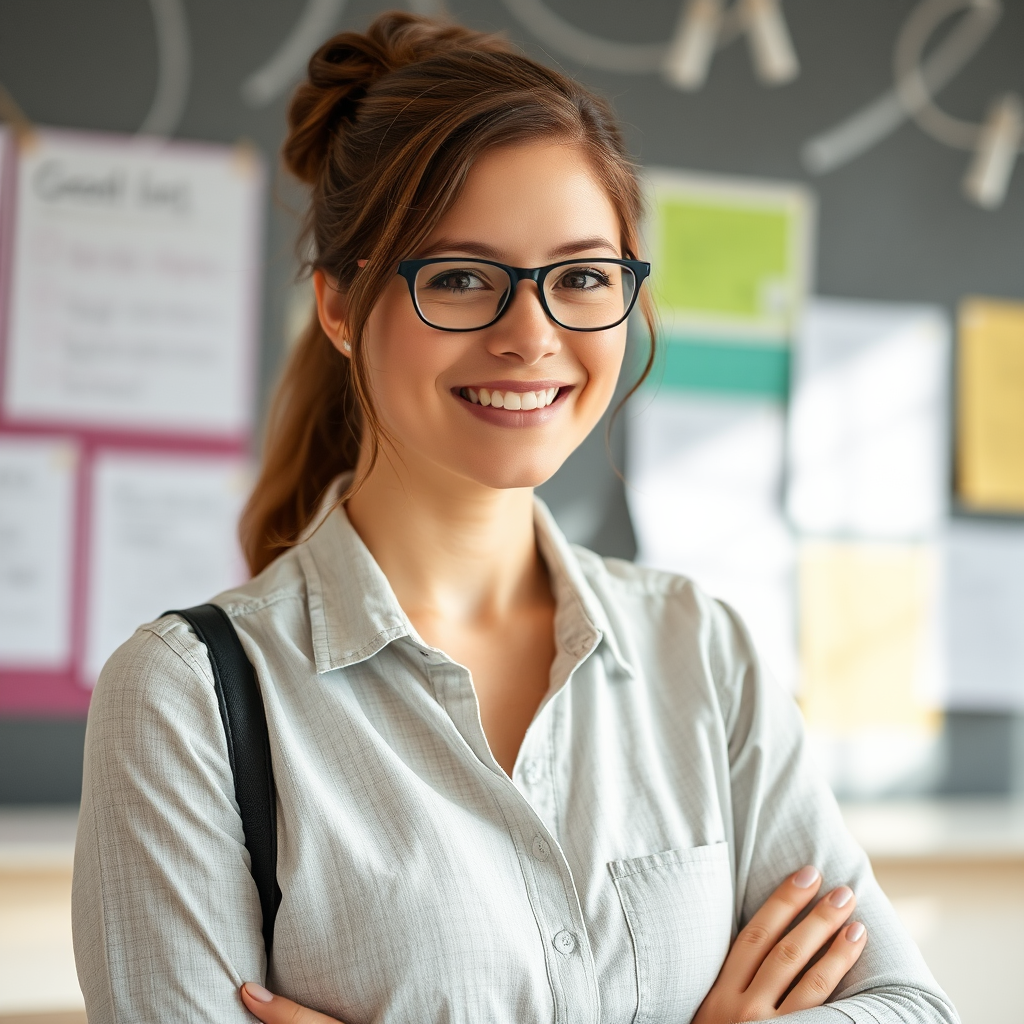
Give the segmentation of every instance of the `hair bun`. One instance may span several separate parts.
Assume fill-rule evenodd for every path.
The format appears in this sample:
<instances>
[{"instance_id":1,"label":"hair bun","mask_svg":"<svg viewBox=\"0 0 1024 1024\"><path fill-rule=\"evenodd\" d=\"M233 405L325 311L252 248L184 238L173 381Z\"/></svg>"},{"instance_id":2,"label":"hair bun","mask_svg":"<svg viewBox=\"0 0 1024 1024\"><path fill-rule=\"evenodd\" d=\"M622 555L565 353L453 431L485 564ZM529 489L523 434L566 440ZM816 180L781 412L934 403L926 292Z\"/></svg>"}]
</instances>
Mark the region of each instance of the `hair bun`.
<instances>
[{"instance_id":1,"label":"hair bun","mask_svg":"<svg viewBox=\"0 0 1024 1024\"><path fill-rule=\"evenodd\" d=\"M310 58L307 79L299 85L293 96L288 113L289 133L282 150L286 165L302 181L311 184L319 178L328 161L332 140L343 123L354 118L359 102L375 81L394 71L453 49L471 49L481 52L509 52L512 48L503 37L475 31L459 25L400 12L391 12L376 19L366 33L342 32L325 42Z\"/></svg>"}]
</instances>

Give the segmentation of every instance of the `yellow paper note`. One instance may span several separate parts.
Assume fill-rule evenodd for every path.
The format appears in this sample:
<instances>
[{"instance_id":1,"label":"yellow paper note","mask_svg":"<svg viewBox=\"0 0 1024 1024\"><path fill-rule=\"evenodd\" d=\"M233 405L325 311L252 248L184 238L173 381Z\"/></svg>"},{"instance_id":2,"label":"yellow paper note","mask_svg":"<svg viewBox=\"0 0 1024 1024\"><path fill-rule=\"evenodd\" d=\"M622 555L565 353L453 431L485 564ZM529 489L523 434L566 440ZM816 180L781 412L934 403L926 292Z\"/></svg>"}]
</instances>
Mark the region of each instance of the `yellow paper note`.
<instances>
[{"instance_id":1,"label":"yellow paper note","mask_svg":"<svg viewBox=\"0 0 1024 1024\"><path fill-rule=\"evenodd\" d=\"M961 304L959 321L958 366L957 486L959 497L964 504L980 510L1005 511L1024 511L1024 303L969 298Z\"/></svg>"},{"instance_id":2,"label":"yellow paper note","mask_svg":"<svg viewBox=\"0 0 1024 1024\"><path fill-rule=\"evenodd\" d=\"M800 638L801 672L800 701L809 729L834 736L849 736L868 730L907 730L932 734L939 730L942 718L929 701L927 691L937 566L935 549L926 544L884 544L811 542L804 544L800 559Z\"/></svg>"}]
</instances>

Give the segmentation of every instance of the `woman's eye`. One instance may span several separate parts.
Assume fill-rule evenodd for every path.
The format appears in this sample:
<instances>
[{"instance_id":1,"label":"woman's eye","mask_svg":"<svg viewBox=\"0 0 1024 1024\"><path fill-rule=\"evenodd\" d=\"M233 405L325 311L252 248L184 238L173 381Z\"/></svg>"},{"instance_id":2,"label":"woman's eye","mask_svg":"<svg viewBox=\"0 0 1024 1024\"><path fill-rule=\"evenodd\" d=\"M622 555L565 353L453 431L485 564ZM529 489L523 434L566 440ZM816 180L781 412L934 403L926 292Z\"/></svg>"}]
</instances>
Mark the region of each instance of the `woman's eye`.
<instances>
[{"instance_id":1,"label":"woman's eye","mask_svg":"<svg viewBox=\"0 0 1024 1024\"><path fill-rule=\"evenodd\" d=\"M606 287L610 284L610 279L606 273L595 268L574 268L564 273L559 280L558 287L573 290L591 290Z\"/></svg>"},{"instance_id":2,"label":"woman's eye","mask_svg":"<svg viewBox=\"0 0 1024 1024\"><path fill-rule=\"evenodd\" d=\"M428 287L435 290L454 292L463 292L481 288L485 285L477 275L468 271L447 271L436 276L430 280Z\"/></svg>"}]
</instances>

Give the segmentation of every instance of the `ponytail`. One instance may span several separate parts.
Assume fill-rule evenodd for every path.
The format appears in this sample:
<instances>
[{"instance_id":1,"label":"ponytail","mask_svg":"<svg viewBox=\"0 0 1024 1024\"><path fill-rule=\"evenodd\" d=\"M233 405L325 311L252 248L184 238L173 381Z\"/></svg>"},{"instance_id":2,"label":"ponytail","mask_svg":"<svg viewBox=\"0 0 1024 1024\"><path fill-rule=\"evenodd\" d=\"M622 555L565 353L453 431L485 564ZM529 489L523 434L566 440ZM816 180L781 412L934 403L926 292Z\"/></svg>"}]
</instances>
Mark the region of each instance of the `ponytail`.
<instances>
[{"instance_id":1,"label":"ponytail","mask_svg":"<svg viewBox=\"0 0 1024 1024\"><path fill-rule=\"evenodd\" d=\"M259 478L241 518L240 531L244 553L251 572L255 574L295 543L315 513L323 495L336 475L356 467L360 444L360 409L352 386L350 361L336 351L314 314L296 344L271 403L267 424L267 440Z\"/></svg>"}]
</instances>

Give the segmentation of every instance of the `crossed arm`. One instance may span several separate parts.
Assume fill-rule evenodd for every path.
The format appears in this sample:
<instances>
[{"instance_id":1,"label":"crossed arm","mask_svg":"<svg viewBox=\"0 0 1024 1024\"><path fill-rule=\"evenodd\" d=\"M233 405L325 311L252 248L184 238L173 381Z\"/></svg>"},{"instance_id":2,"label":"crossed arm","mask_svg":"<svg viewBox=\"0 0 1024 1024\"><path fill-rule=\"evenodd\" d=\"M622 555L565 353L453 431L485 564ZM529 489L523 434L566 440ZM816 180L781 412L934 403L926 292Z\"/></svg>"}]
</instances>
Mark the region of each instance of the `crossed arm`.
<instances>
[{"instance_id":1,"label":"crossed arm","mask_svg":"<svg viewBox=\"0 0 1024 1024\"><path fill-rule=\"evenodd\" d=\"M842 885L826 894L794 928L793 923L814 900L822 884L821 874L810 865L792 874L779 886L738 935L715 982L693 1020L693 1024L729 1024L770 1019L822 1005L860 955L868 939L865 927L859 922L848 923L857 903L851 888ZM259 984L249 982L241 987L241 1002L264 1024L341 1024L335 1019L272 993Z\"/></svg>"}]
</instances>

